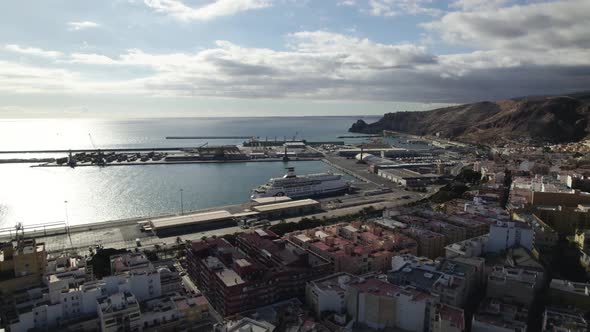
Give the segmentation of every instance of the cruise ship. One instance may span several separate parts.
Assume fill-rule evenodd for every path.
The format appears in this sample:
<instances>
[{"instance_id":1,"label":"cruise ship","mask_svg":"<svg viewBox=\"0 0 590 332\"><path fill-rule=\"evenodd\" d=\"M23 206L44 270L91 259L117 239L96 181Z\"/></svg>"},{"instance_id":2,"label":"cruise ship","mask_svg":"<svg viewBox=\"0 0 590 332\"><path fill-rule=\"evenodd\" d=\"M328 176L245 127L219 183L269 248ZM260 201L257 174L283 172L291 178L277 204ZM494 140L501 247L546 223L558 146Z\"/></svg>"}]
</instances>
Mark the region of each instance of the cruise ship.
<instances>
[{"instance_id":1,"label":"cruise ship","mask_svg":"<svg viewBox=\"0 0 590 332\"><path fill-rule=\"evenodd\" d=\"M251 198L287 196L291 198L299 198L316 196L329 195L345 192L349 189L350 183L342 179L342 175L329 173L312 174L299 176L295 174L294 168L287 168L287 173L281 178L271 178L268 183L264 184L253 190Z\"/></svg>"}]
</instances>

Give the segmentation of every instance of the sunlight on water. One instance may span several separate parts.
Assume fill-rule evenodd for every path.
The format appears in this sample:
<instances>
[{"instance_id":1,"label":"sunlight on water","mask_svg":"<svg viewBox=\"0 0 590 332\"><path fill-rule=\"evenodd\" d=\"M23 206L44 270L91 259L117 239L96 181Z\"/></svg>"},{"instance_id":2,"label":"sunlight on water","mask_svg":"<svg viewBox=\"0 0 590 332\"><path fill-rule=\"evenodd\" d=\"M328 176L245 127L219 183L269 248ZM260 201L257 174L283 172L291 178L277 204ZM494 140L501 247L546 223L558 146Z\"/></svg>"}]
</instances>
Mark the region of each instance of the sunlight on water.
<instances>
[{"instance_id":1,"label":"sunlight on water","mask_svg":"<svg viewBox=\"0 0 590 332\"><path fill-rule=\"evenodd\" d=\"M326 171L331 168L321 162L265 163L166 165L137 166L58 168L32 168L25 164L0 164L0 227L8 227L20 222L28 225L66 220L66 200L70 224L77 224L124 218L159 215L178 212L180 207L179 189L184 189L184 205L187 210L247 202L252 188L266 182L270 177L283 176L286 165L293 165L300 174ZM345 131L357 118L289 118L187 119L111 120L0 120L0 150L92 148L89 132L96 146L104 148L129 147L195 146L203 142L193 140L171 141L164 138L168 135L255 135L272 137L298 134L310 140L338 140L336 136L349 134ZM35 154L1 154L0 158L31 158L48 156ZM239 144L243 140L215 140L209 144Z\"/></svg>"}]
</instances>

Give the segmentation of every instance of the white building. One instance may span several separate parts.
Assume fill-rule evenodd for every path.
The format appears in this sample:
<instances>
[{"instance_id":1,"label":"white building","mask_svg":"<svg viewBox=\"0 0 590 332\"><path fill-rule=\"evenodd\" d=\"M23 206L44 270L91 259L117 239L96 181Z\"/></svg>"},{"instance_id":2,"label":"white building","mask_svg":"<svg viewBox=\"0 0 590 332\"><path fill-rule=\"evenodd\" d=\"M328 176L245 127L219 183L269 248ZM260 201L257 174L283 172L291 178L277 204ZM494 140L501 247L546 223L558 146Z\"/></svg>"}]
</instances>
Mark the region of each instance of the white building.
<instances>
[{"instance_id":1,"label":"white building","mask_svg":"<svg viewBox=\"0 0 590 332\"><path fill-rule=\"evenodd\" d=\"M139 303L135 297L130 292L118 292L100 300L97 310L101 331L106 332L129 331L141 331L141 315Z\"/></svg>"},{"instance_id":2,"label":"white building","mask_svg":"<svg viewBox=\"0 0 590 332\"><path fill-rule=\"evenodd\" d=\"M520 246L530 251L533 249L534 241L534 231L528 224L519 222L499 222L490 226L490 231L488 241L486 245L486 252L499 252L516 246Z\"/></svg>"},{"instance_id":3,"label":"white building","mask_svg":"<svg viewBox=\"0 0 590 332\"><path fill-rule=\"evenodd\" d=\"M328 312L333 312L339 314L345 312L346 306L345 299L346 291L350 282L358 282L361 278L345 272L340 272L308 283L306 289L306 299L308 306L312 308L315 313L318 317L323 313Z\"/></svg>"},{"instance_id":4,"label":"white building","mask_svg":"<svg viewBox=\"0 0 590 332\"><path fill-rule=\"evenodd\" d=\"M142 262L141 264L131 264L131 268L123 268L118 274L106 277L97 281L83 282L86 274L84 268L74 268L47 275L43 278L47 288L46 290L38 289L30 291L30 300L18 307L18 320L10 323L10 331L27 331L34 328L43 330L55 328L59 324L64 324L69 320L78 320L85 317L91 319L96 317L99 300L117 293L131 293L139 301L144 301L162 296L160 273L149 263ZM137 263L137 259L129 261Z\"/></svg>"},{"instance_id":5,"label":"white building","mask_svg":"<svg viewBox=\"0 0 590 332\"><path fill-rule=\"evenodd\" d=\"M486 252L486 248L488 241L489 235L488 234L473 238L462 241L445 246L445 257L449 258L458 257L478 257Z\"/></svg>"}]
</instances>

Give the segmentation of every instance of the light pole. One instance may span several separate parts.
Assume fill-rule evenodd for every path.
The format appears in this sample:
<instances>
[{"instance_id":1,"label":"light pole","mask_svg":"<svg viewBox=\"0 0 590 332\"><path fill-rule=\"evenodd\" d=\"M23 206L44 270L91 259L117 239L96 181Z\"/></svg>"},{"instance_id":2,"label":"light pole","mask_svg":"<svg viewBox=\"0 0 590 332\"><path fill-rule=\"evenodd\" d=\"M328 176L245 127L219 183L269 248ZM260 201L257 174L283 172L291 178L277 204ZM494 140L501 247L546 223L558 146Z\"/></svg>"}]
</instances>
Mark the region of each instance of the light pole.
<instances>
[{"instance_id":1,"label":"light pole","mask_svg":"<svg viewBox=\"0 0 590 332\"><path fill-rule=\"evenodd\" d=\"M66 199L64 202L65 213L65 217L66 227L68 230L69 233L69 224L68 207L68 202Z\"/></svg>"},{"instance_id":2,"label":"light pole","mask_svg":"<svg viewBox=\"0 0 590 332\"><path fill-rule=\"evenodd\" d=\"M73 247L72 239L71 238L69 222L68 209L68 202L66 199L64 202L65 211L66 223L66 229L68 237L70 241L70 245Z\"/></svg>"},{"instance_id":3,"label":"light pole","mask_svg":"<svg viewBox=\"0 0 590 332\"><path fill-rule=\"evenodd\" d=\"M180 199L181 215L185 214L184 213L183 204L183 190L181 187L180 192Z\"/></svg>"}]
</instances>

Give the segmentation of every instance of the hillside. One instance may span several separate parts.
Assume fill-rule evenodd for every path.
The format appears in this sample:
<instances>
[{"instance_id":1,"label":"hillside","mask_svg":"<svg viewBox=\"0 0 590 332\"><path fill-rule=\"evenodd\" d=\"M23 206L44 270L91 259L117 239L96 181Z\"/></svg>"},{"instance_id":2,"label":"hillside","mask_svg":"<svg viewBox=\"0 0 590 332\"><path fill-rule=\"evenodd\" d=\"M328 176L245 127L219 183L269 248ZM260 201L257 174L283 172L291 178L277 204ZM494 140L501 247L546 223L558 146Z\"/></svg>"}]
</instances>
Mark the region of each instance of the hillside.
<instances>
[{"instance_id":1,"label":"hillside","mask_svg":"<svg viewBox=\"0 0 590 332\"><path fill-rule=\"evenodd\" d=\"M476 143L500 143L513 140L522 141L549 142L553 143L578 141L586 137L590 132L590 104L587 92L568 96L562 96L518 98L493 102L487 101L444 108L421 112L401 112L385 114L383 118L374 123L368 124L362 120L358 121L348 130L352 132L374 134L386 130L397 131L417 135L434 135L438 133L443 137L461 141Z\"/></svg>"}]
</instances>

